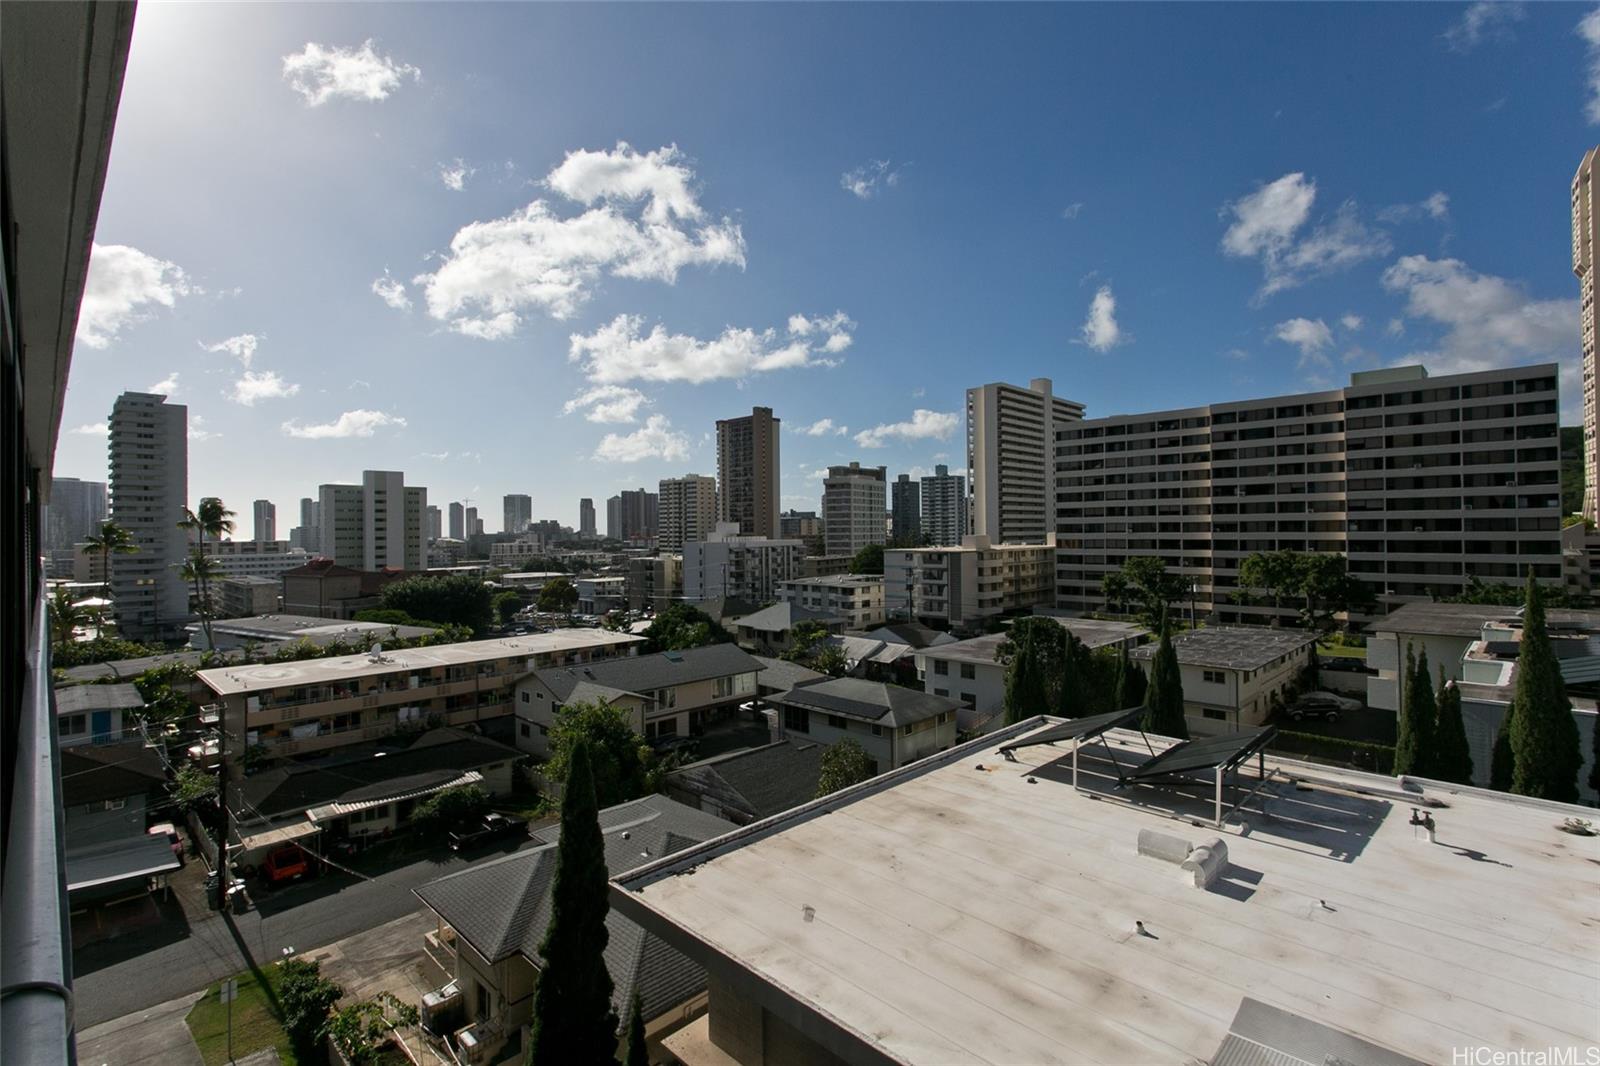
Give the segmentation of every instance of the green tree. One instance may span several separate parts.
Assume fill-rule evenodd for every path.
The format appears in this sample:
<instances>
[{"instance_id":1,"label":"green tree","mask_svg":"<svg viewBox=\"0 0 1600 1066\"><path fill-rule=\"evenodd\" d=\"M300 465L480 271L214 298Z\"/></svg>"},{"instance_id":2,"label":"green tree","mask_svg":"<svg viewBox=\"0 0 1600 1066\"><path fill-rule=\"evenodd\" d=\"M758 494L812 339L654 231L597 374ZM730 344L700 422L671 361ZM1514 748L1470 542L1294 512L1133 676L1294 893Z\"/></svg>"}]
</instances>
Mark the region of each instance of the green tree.
<instances>
[{"instance_id":1,"label":"green tree","mask_svg":"<svg viewBox=\"0 0 1600 1066\"><path fill-rule=\"evenodd\" d=\"M444 836L450 829L473 824L489 810L489 803L486 794L474 784L447 788L417 803L413 809L411 817L412 824L418 833L428 837L438 838Z\"/></svg>"},{"instance_id":2,"label":"green tree","mask_svg":"<svg viewBox=\"0 0 1600 1066\"><path fill-rule=\"evenodd\" d=\"M1492 750L1490 776L1490 788L1501 791L1510 791L1513 780L1515 759L1511 742L1513 724L1517 711L1516 702L1514 697L1508 704L1496 734Z\"/></svg>"},{"instance_id":3,"label":"green tree","mask_svg":"<svg viewBox=\"0 0 1600 1066\"><path fill-rule=\"evenodd\" d=\"M318 1058L319 1042L332 1007L344 994L343 987L321 975L319 962L298 958L290 958L276 964L278 971L277 994L283 1024L298 1058L304 1063Z\"/></svg>"},{"instance_id":4,"label":"green tree","mask_svg":"<svg viewBox=\"0 0 1600 1066\"><path fill-rule=\"evenodd\" d=\"M870 759L857 740L846 738L831 745L823 752L820 763L820 775L815 798L820 798L861 782L871 779L874 775Z\"/></svg>"},{"instance_id":5,"label":"green tree","mask_svg":"<svg viewBox=\"0 0 1600 1066\"><path fill-rule=\"evenodd\" d=\"M1300 613L1303 627L1327 633L1336 628L1334 614L1373 609L1377 603L1372 590L1361 580L1349 574L1347 556L1335 553L1291 553L1295 558L1294 590L1305 599Z\"/></svg>"},{"instance_id":6,"label":"green tree","mask_svg":"<svg viewBox=\"0 0 1600 1066\"><path fill-rule=\"evenodd\" d=\"M610 936L605 922L609 907L604 842L598 818L598 797L591 772L588 744L580 739L571 749L563 801L549 924L539 950L543 963L535 994L528 1059L529 1066L568 1066L575 1063L609 1063L615 1058L618 1021L611 1002L613 986L603 955Z\"/></svg>"},{"instance_id":7,"label":"green tree","mask_svg":"<svg viewBox=\"0 0 1600 1066\"><path fill-rule=\"evenodd\" d=\"M1600 792L1600 722L1593 722L1591 726L1591 763L1588 778L1588 784L1591 789Z\"/></svg>"},{"instance_id":8,"label":"green tree","mask_svg":"<svg viewBox=\"0 0 1600 1066\"><path fill-rule=\"evenodd\" d=\"M601 806L608 807L635 799L646 793L652 755L648 746L634 729L629 712L611 704L579 702L562 706L549 733L550 755L543 768L546 776L557 782L568 782L577 748L584 747L587 753L587 773L589 784Z\"/></svg>"},{"instance_id":9,"label":"green tree","mask_svg":"<svg viewBox=\"0 0 1600 1066\"><path fill-rule=\"evenodd\" d=\"M1295 592L1299 584L1300 572L1296 552L1284 549L1275 551L1253 553L1240 562L1238 570L1238 582L1241 592L1251 589L1265 590L1271 597L1274 609L1273 625L1279 625L1283 598Z\"/></svg>"},{"instance_id":10,"label":"green tree","mask_svg":"<svg viewBox=\"0 0 1600 1066\"><path fill-rule=\"evenodd\" d=\"M1395 776L1432 776L1436 757L1436 724L1437 704L1429 672L1426 649L1414 657L1408 643L1403 695L1399 715L1395 758L1393 772Z\"/></svg>"},{"instance_id":11,"label":"green tree","mask_svg":"<svg viewBox=\"0 0 1600 1066\"><path fill-rule=\"evenodd\" d=\"M218 788L216 776L206 772L193 764L186 764L179 767L170 786L172 801L185 811L194 809L217 794Z\"/></svg>"},{"instance_id":12,"label":"green tree","mask_svg":"<svg viewBox=\"0 0 1600 1066\"><path fill-rule=\"evenodd\" d=\"M545 612L570 614L577 604L579 596L575 585L566 578L555 578L548 581L541 587L537 600L538 610Z\"/></svg>"},{"instance_id":13,"label":"green tree","mask_svg":"<svg viewBox=\"0 0 1600 1066\"><path fill-rule=\"evenodd\" d=\"M849 567L849 573L854 574L881 575L884 569L884 546L880 544L868 544L857 551L852 558Z\"/></svg>"},{"instance_id":14,"label":"green tree","mask_svg":"<svg viewBox=\"0 0 1600 1066\"><path fill-rule=\"evenodd\" d=\"M1064 626L1051 622L1061 630L1055 698L1055 712L1058 716L1070 718L1080 717L1092 713L1093 689L1092 665L1089 651L1080 639Z\"/></svg>"},{"instance_id":15,"label":"green tree","mask_svg":"<svg viewBox=\"0 0 1600 1066\"><path fill-rule=\"evenodd\" d=\"M384 609L401 611L413 618L430 620L435 623L465 626L476 636L488 629L492 622L493 614L490 590L481 580L465 575L420 575L385 585L380 603Z\"/></svg>"},{"instance_id":16,"label":"green tree","mask_svg":"<svg viewBox=\"0 0 1600 1066\"><path fill-rule=\"evenodd\" d=\"M641 995L636 989L631 999L624 1055L624 1066L651 1066L646 1038Z\"/></svg>"},{"instance_id":17,"label":"green tree","mask_svg":"<svg viewBox=\"0 0 1600 1066\"><path fill-rule=\"evenodd\" d=\"M101 597L110 599L110 557L114 554L132 554L139 550L130 532L110 519L102 522L98 530L87 537L85 541L86 548L101 555L103 584Z\"/></svg>"},{"instance_id":18,"label":"green tree","mask_svg":"<svg viewBox=\"0 0 1600 1066\"><path fill-rule=\"evenodd\" d=\"M1160 628L1161 633L1160 642L1152 661L1145 702L1146 711L1144 728L1149 732L1179 739L1188 739L1180 666L1168 627L1164 621Z\"/></svg>"},{"instance_id":19,"label":"green tree","mask_svg":"<svg viewBox=\"0 0 1600 1066\"><path fill-rule=\"evenodd\" d=\"M1191 586L1189 580L1179 575L1168 573L1165 562L1160 557L1135 557L1124 562L1118 580L1111 580L1112 574L1103 579L1102 586L1110 600L1114 592L1116 600L1126 608L1129 602L1138 603L1140 620L1148 629L1155 630L1164 624L1172 606L1183 600Z\"/></svg>"},{"instance_id":20,"label":"green tree","mask_svg":"<svg viewBox=\"0 0 1600 1066\"><path fill-rule=\"evenodd\" d=\"M1497 606L1522 606L1526 598L1525 589L1521 586L1509 583L1483 581L1476 576L1470 576L1459 594L1440 598L1442 602ZM1563 589L1541 588L1541 601L1546 608L1560 608L1575 605Z\"/></svg>"},{"instance_id":21,"label":"green tree","mask_svg":"<svg viewBox=\"0 0 1600 1066\"><path fill-rule=\"evenodd\" d=\"M352 1066L367 1066L378 1062L380 1054L392 1031L403 1025L416 1025L419 1019L418 1009L401 1001L391 992L378 992L373 999L352 1003L335 1012L325 1025L324 1031Z\"/></svg>"},{"instance_id":22,"label":"green tree","mask_svg":"<svg viewBox=\"0 0 1600 1066\"><path fill-rule=\"evenodd\" d=\"M497 619L502 625L509 624L523 605L521 595L514 591L507 590L495 595L492 600L492 606Z\"/></svg>"},{"instance_id":23,"label":"green tree","mask_svg":"<svg viewBox=\"0 0 1600 1066\"><path fill-rule=\"evenodd\" d=\"M671 606L657 614L651 624L643 633L646 640L645 651L652 652L689 649L717 643L732 643L734 637L703 611L690 604L680 603Z\"/></svg>"},{"instance_id":24,"label":"green tree","mask_svg":"<svg viewBox=\"0 0 1600 1066\"><path fill-rule=\"evenodd\" d=\"M196 612L200 618L208 650L214 650L212 624L215 614L210 583L224 575L220 565L214 557L204 554L197 546L179 567L181 579L191 583L194 591L193 600Z\"/></svg>"},{"instance_id":25,"label":"green tree","mask_svg":"<svg viewBox=\"0 0 1600 1066\"><path fill-rule=\"evenodd\" d=\"M1063 627L1053 619L1041 617L1024 617L1015 620L997 650L997 658L1006 663L1005 684L1005 720L1008 725L1039 714L1053 713L1057 708L1057 669L1060 665Z\"/></svg>"},{"instance_id":26,"label":"green tree","mask_svg":"<svg viewBox=\"0 0 1600 1066\"><path fill-rule=\"evenodd\" d=\"M159 645L144 644L113 637L102 635L87 641L77 641L52 647L51 658L53 667L65 669L84 665L147 657L161 654L167 650Z\"/></svg>"},{"instance_id":27,"label":"green tree","mask_svg":"<svg viewBox=\"0 0 1600 1066\"><path fill-rule=\"evenodd\" d=\"M1513 721L1510 738L1514 761L1512 793L1571 803L1578 801L1577 776L1582 763L1579 734L1561 672L1548 637L1541 591L1530 569L1527 581L1523 625L1516 670L1515 699L1518 712Z\"/></svg>"},{"instance_id":28,"label":"green tree","mask_svg":"<svg viewBox=\"0 0 1600 1066\"><path fill-rule=\"evenodd\" d=\"M1112 692L1111 709L1121 710L1138 706L1143 706L1146 693L1146 684L1143 672L1132 663L1128 648L1124 643L1117 654L1117 667Z\"/></svg>"},{"instance_id":29,"label":"green tree","mask_svg":"<svg viewBox=\"0 0 1600 1066\"><path fill-rule=\"evenodd\" d=\"M371 622L393 626L427 626L433 623L418 621L404 611L376 607L356 612L354 621Z\"/></svg>"},{"instance_id":30,"label":"green tree","mask_svg":"<svg viewBox=\"0 0 1600 1066\"><path fill-rule=\"evenodd\" d=\"M88 620L88 612L74 601L69 590L64 587L57 587L47 603L52 645L66 645L71 643L78 628Z\"/></svg>"},{"instance_id":31,"label":"green tree","mask_svg":"<svg viewBox=\"0 0 1600 1066\"><path fill-rule=\"evenodd\" d=\"M1439 671L1439 683L1437 695L1435 754L1432 776L1440 780L1466 785L1472 784L1473 764L1462 714L1460 693L1456 683L1446 680L1442 666Z\"/></svg>"},{"instance_id":32,"label":"green tree","mask_svg":"<svg viewBox=\"0 0 1600 1066\"><path fill-rule=\"evenodd\" d=\"M837 645L829 642L831 635L825 626L815 621L805 621L796 625L791 632L790 646L780 655L783 660L800 664L810 669L836 677L845 675L848 671L848 661L842 649Z\"/></svg>"},{"instance_id":33,"label":"green tree","mask_svg":"<svg viewBox=\"0 0 1600 1066\"><path fill-rule=\"evenodd\" d=\"M211 625L212 620L210 582L220 575L220 569L210 557L207 547L210 541L220 542L224 536L233 532L235 512L226 508L219 497L202 497L196 510L185 508L184 517L177 525L191 536L190 558L184 565L183 577L194 582L196 602L208 648L214 647Z\"/></svg>"}]
</instances>

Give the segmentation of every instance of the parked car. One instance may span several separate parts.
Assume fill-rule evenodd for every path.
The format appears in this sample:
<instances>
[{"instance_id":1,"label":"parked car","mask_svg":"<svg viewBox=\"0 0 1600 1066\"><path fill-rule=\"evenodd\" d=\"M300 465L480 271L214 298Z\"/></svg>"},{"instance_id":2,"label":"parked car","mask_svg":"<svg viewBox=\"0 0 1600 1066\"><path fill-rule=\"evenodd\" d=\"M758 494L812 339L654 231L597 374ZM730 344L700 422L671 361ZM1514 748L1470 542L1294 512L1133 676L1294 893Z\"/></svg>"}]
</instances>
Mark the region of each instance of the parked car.
<instances>
[{"instance_id":1,"label":"parked car","mask_svg":"<svg viewBox=\"0 0 1600 1066\"><path fill-rule=\"evenodd\" d=\"M515 837L526 837L528 832L527 820L492 812L483 816L478 825L470 829L450 832L449 845L452 850L459 851L499 839Z\"/></svg>"},{"instance_id":2,"label":"parked car","mask_svg":"<svg viewBox=\"0 0 1600 1066\"><path fill-rule=\"evenodd\" d=\"M257 869L263 881L270 885L280 885L310 875L312 871L312 866L305 852L297 845L289 845L275 849L269 853Z\"/></svg>"},{"instance_id":3,"label":"parked car","mask_svg":"<svg viewBox=\"0 0 1600 1066\"><path fill-rule=\"evenodd\" d=\"M1292 721L1300 721L1306 719L1321 719L1327 721L1337 721L1341 713L1358 710L1362 707L1360 701L1328 692L1315 692L1304 695L1288 708L1287 715Z\"/></svg>"},{"instance_id":4,"label":"parked car","mask_svg":"<svg viewBox=\"0 0 1600 1066\"><path fill-rule=\"evenodd\" d=\"M159 823L147 829L147 834L151 836L163 836L167 839L174 854L181 864L184 860L185 852L184 844L178 831L172 823Z\"/></svg>"}]
</instances>

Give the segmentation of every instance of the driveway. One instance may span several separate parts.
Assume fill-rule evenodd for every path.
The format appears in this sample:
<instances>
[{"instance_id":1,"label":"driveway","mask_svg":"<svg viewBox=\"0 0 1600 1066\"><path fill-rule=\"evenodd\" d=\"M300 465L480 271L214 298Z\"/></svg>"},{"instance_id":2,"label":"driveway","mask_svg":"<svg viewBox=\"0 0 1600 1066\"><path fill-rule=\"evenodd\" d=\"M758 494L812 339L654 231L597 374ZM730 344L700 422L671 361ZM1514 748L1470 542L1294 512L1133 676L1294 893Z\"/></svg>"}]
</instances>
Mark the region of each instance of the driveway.
<instances>
[{"instance_id":1,"label":"driveway","mask_svg":"<svg viewBox=\"0 0 1600 1066\"><path fill-rule=\"evenodd\" d=\"M280 959L286 947L299 951L332 943L414 913L422 906L410 890L443 874L516 849L503 847L478 850L463 858L443 849L363 881L339 873L268 893L259 893L255 908L244 914L191 916L190 922L174 921L75 950L73 960L79 1031L197 992L216 980ZM531 839L519 847L533 847Z\"/></svg>"},{"instance_id":2,"label":"driveway","mask_svg":"<svg viewBox=\"0 0 1600 1066\"><path fill-rule=\"evenodd\" d=\"M203 1061L186 1025L185 1018L200 995L196 992L108 1022L79 1030L77 1039L78 1061L82 1066L201 1066Z\"/></svg>"}]
</instances>

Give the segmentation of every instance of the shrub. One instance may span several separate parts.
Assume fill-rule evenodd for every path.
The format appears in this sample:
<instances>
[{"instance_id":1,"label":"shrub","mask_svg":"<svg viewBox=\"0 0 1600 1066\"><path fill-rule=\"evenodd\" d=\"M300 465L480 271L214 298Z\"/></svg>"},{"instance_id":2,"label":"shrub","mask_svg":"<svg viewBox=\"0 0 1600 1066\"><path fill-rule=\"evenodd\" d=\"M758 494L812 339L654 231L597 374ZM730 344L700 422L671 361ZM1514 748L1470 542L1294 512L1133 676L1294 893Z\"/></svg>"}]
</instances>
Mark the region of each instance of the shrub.
<instances>
[{"instance_id":1,"label":"shrub","mask_svg":"<svg viewBox=\"0 0 1600 1066\"><path fill-rule=\"evenodd\" d=\"M1393 746L1344 739L1316 734L1279 730L1271 745L1272 750L1285 754L1295 754L1311 756L1354 768L1389 775L1393 773L1395 750Z\"/></svg>"},{"instance_id":2,"label":"shrub","mask_svg":"<svg viewBox=\"0 0 1600 1066\"><path fill-rule=\"evenodd\" d=\"M304 1060L317 1057L318 1043L332 1007L344 993L341 986L321 976L319 962L291 958L278 963L278 996L284 1027L297 1054Z\"/></svg>"}]
</instances>

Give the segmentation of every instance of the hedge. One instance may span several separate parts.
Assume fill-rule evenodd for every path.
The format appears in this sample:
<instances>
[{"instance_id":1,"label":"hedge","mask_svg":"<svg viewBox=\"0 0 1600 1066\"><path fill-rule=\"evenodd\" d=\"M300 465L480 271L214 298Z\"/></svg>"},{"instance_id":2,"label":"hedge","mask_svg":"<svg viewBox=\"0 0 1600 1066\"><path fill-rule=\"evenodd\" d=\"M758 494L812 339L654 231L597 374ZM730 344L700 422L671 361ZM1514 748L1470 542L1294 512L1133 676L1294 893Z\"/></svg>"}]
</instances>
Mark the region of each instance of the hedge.
<instances>
[{"instance_id":1,"label":"hedge","mask_svg":"<svg viewBox=\"0 0 1600 1066\"><path fill-rule=\"evenodd\" d=\"M1392 775L1395 755L1394 746L1307 733L1280 730L1270 746L1273 750L1286 755L1307 755L1354 768L1388 775Z\"/></svg>"}]
</instances>

